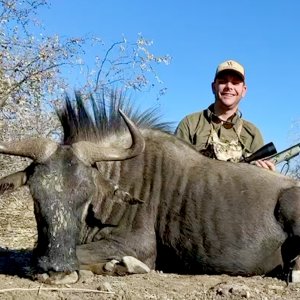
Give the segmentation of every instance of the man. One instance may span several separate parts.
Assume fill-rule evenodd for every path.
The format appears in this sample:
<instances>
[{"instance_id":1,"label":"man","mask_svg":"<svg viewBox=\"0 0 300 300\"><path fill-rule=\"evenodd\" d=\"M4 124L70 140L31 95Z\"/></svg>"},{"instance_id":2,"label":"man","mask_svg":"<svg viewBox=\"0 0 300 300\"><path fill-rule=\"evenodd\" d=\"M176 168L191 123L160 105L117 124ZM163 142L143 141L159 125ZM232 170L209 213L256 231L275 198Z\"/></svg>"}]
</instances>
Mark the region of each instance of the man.
<instances>
[{"instance_id":1,"label":"man","mask_svg":"<svg viewBox=\"0 0 300 300\"><path fill-rule=\"evenodd\" d=\"M194 113L187 116L180 122L175 132L177 136L195 146L198 151L209 157L221 160L237 162L243 157L248 156L260 148L264 145L262 135L256 126L246 120L242 119L242 115L238 108L241 99L246 95L247 89L245 81L245 71L243 66L237 62L232 60L228 60L220 64L217 68L212 86L212 90L216 101L203 111ZM266 160L258 160L255 165L271 170L275 170L274 164Z\"/></svg>"}]
</instances>

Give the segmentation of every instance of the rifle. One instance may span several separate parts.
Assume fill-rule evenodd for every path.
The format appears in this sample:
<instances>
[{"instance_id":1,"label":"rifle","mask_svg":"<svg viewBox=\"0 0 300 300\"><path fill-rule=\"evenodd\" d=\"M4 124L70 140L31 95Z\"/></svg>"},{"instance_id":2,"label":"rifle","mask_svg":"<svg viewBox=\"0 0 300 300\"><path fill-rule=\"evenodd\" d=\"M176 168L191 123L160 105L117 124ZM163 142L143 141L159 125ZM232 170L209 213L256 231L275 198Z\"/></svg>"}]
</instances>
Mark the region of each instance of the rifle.
<instances>
[{"instance_id":1,"label":"rifle","mask_svg":"<svg viewBox=\"0 0 300 300\"><path fill-rule=\"evenodd\" d=\"M250 163L256 160L263 159L268 160L272 162L276 165L277 165L282 162L286 162L282 169L281 174L284 167L285 166L287 166L286 174L288 172L289 166L289 161L293 158L300 154L300 143L299 143L288 148L278 153L273 143L272 142L265 145L248 157L242 158L240 162L245 162Z\"/></svg>"},{"instance_id":2,"label":"rifle","mask_svg":"<svg viewBox=\"0 0 300 300\"><path fill-rule=\"evenodd\" d=\"M300 154L300 143L297 144L292 146L278 153L272 155L266 158L266 159L271 161L272 162L276 165L284 161L287 163L293 158Z\"/></svg>"}]
</instances>

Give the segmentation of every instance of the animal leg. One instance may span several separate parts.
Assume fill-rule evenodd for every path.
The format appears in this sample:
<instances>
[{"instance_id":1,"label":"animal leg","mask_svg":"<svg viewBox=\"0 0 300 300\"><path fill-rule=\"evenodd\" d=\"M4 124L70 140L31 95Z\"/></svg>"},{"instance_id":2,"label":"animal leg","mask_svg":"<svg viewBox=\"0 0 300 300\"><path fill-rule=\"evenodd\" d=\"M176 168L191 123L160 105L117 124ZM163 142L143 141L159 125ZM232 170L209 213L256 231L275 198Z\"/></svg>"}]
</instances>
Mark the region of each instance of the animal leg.
<instances>
[{"instance_id":1,"label":"animal leg","mask_svg":"<svg viewBox=\"0 0 300 300\"><path fill-rule=\"evenodd\" d=\"M83 270L88 270L98 275L112 275L110 276L118 275L120 276L130 274L141 274L150 272L150 268L145 264L139 260L134 257L130 256L123 256L121 260L121 261L116 260L114 259L105 263L100 263L85 265L80 265L80 269Z\"/></svg>"},{"instance_id":2,"label":"animal leg","mask_svg":"<svg viewBox=\"0 0 300 300\"><path fill-rule=\"evenodd\" d=\"M282 225L285 231L288 235L288 237L281 247L281 250L283 262L283 278L287 283L292 280L292 275L297 259L300 254L300 187L292 187L282 192L279 199L277 214L277 218Z\"/></svg>"},{"instance_id":3,"label":"animal leg","mask_svg":"<svg viewBox=\"0 0 300 300\"><path fill-rule=\"evenodd\" d=\"M298 236L292 236L287 239L282 246L281 250L282 254L283 264L283 280L285 280L287 284L292 281L293 281L293 274L296 263L296 261L300 253L300 237Z\"/></svg>"},{"instance_id":4,"label":"animal leg","mask_svg":"<svg viewBox=\"0 0 300 300\"><path fill-rule=\"evenodd\" d=\"M77 246L76 252L80 263L80 269L92 271L94 274L109 275L122 275L131 274L146 273L150 271L150 268L143 262L137 258L137 254L127 244L114 241L104 240L99 241Z\"/></svg>"}]
</instances>

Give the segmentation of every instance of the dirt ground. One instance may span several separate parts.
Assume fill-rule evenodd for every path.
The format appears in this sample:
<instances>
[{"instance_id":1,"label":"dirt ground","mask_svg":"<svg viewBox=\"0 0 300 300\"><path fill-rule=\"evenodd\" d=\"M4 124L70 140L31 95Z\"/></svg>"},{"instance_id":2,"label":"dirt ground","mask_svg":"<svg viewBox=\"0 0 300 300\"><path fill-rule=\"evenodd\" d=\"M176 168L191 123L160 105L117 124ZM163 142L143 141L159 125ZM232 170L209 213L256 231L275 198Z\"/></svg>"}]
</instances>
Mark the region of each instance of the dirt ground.
<instances>
[{"instance_id":1,"label":"dirt ground","mask_svg":"<svg viewBox=\"0 0 300 300\"><path fill-rule=\"evenodd\" d=\"M92 276L88 274L83 274L79 281L75 285L55 286L44 285L30 279L30 262L31 250L34 246L36 238L35 221L33 213L32 201L26 188L22 188L18 192L0 197L0 299L18 300L39 299L61 300L98 299L225 299L260 299L264 300L275 299L300 299L300 284L292 283L288 286L282 281L270 278L264 278L259 276L246 278L242 277L233 277L225 275L215 276L202 275L192 276L186 276L174 274L166 274L154 271L144 275L133 275L122 277L100 276Z\"/></svg>"}]
</instances>

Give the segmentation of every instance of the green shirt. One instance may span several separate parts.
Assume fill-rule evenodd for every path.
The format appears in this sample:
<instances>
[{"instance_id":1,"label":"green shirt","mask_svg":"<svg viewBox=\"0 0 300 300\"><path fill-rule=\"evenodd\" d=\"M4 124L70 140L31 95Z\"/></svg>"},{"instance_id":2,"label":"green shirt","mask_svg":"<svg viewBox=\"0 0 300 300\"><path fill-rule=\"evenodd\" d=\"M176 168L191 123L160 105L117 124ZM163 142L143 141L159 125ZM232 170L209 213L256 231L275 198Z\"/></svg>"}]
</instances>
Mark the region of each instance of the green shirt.
<instances>
[{"instance_id":1,"label":"green shirt","mask_svg":"<svg viewBox=\"0 0 300 300\"><path fill-rule=\"evenodd\" d=\"M237 135L238 127L242 119L242 127L240 133L239 139L243 147L243 155L247 156L262 147L264 143L262 136L258 128L251 123L243 119L237 114L235 115L231 121L234 125L231 129L226 129L221 123L217 124L211 121L211 116L214 105L210 105L208 109L188 115L180 122L175 132L175 135L191 144L195 146L196 150L199 151L206 149L208 145L207 144L211 131L211 125L217 133L220 140L224 142L233 140L233 139L237 140Z\"/></svg>"}]
</instances>

